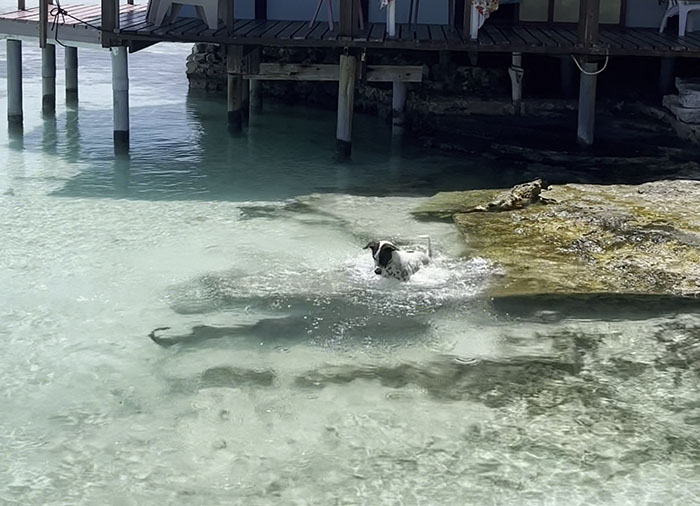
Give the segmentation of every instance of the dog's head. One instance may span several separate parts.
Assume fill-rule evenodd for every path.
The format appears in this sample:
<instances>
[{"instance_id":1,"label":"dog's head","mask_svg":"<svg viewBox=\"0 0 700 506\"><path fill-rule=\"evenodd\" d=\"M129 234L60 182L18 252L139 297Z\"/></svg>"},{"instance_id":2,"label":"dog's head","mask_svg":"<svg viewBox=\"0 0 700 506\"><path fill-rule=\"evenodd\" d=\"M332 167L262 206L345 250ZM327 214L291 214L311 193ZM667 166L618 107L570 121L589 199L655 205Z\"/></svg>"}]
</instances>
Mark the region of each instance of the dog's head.
<instances>
[{"instance_id":1,"label":"dog's head","mask_svg":"<svg viewBox=\"0 0 700 506\"><path fill-rule=\"evenodd\" d=\"M380 275L388 265L392 258L393 251L399 250L393 243L386 241L371 241L363 248L371 250L375 265L375 274Z\"/></svg>"}]
</instances>

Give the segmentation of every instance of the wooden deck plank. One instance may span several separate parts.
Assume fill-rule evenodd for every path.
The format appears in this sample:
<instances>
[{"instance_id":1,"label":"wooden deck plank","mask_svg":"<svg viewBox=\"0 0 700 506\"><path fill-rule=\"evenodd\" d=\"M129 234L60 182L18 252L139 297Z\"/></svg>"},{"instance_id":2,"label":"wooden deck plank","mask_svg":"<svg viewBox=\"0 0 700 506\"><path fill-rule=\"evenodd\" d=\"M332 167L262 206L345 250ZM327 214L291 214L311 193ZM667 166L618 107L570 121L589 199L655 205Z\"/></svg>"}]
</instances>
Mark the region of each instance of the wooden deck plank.
<instances>
[{"instance_id":1,"label":"wooden deck plank","mask_svg":"<svg viewBox=\"0 0 700 506\"><path fill-rule=\"evenodd\" d=\"M639 50L639 45L634 39L626 38L620 33L616 30L612 29L605 30L605 35L609 38L618 42L621 46L623 50Z\"/></svg>"},{"instance_id":2,"label":"wooden deck plank","mask_svg":"<svg viewBox=\"0 0 700 506\"><path fill-rule=\"evenodd\" d=\"M356 33L353 39L356 42L367 42L370 33L371 27L371 23L365 23L364 28Z\"/></svg>"},{"instance_id":3,"label":"wooden deck plank","mask_svg":"<svg viewBox=\"0 0 700 506\"><path fill-rule=\"evenodd\" d=\"M369 37L369 41L374 42L383 42L385 39L385 23L373 23L372 26Z\"/></svg>"},{"instance_id":4,"label":"wooden deck plank","mask_svg":"<svg viewBox=\"0 0 700 506\"><path fill-rule=\"evenodd\" d=\"M665 36L660 34L654 30L655 31L647 31L646 35L653 40L657 40L659 44L665 44L670 50L675 51L686 51L689 47L681 39L677 37L673 37Z\"/></svg>"},{"instance_id":5,"label":"wooden deck plank","mask_svg":"<svg viewBox=\"0 0 700 506\"><path fill-rule=\"evenodd\" d=\"M13 20L18 20L39 15L39 7L29 9L20 11L16 11L5 13L0 16L2 19Z\"/></svg>"},{"instance_id":6,"label":"wooden deck plank","mask_svg":"<svg viewBox=\"0 0 700 506\"><path fill-rule=\"evenodd\" d=\"M199 26L202 21L196 18L191 18L179 18L171 25L157 27L152 33L158 36L163 37L168 39L177 38L179 34L183 33L182 28L186 27Z\"/></svg>"},{"instance_id":7,"label":"wooden deck plank","mask_svg":"<svg viewBox=\"0 0 700 506\"><path fill-rule=\"evenodd\" d=\"M286 29L286 28L294 22L290 21L279 21L277 25L269 29L262 34L259 38L268 39L277 39L279 33Z\"/></svg>"},{"instance_id":8,"label":"wooden deck plank","mask_svg":"<svg viewBox=\"0 0 700 506\"><path fill-rule=\"evenodd\" d=\"M528 26L530 27L522 27L534 37L542 42L543 46L550 47L568 47L568 44L561 46L560 39L556 39L551 36L547 31L538 27Z\"/></svg>"},{"instance_id":9,"label":"wooden deck plank","mask_svg":"<svg viewBox=\"0 0 700 506\"><path fill-rule=\"evenodd\" d=\"M678 40L686 46L690 50L696 50L700 49L700 33L690 32L683 37L679 37Z\"/></svg>"},{"instance_id":10,"label":"wooden deck plank","mask_svg":"<svg viewBox=\"0 0 700 506\"><path fill-rule=\"evenodd\" d=\"M292 38L295 40L305 40L308 36L316 27L316 26L321 23L317 22L315 24L305 23L300 30L295 33Z\"/></svg>"},{"instance_id":11,"label":"wooden deck plank","mask_svg":"<svg viewBox=\"0 0 700 506\"><path fill-rule=\"evenodd\" d=\"M442 25L430 24L426 26L428 27L430 39L434 42L438 43L442 43L447 42L446 36L442 28Z\"/></svg>"},{"instance_id":12,"label":"wooden deck plank","mask_svg":"<svg viewBox=\"0 0 700 506\"><path fill-rule=\"evenodd\" d=\"M528 31L524 28L519 26L513 26L512 31L523 40L525 44L529 45L531 47L544 47L545 45L542 41L535 37Z\"/></svg>"},{"instance_id":13,"label":"wooden deck plank","mask_svg":"<svg viewBox=\"0 0 700 506\"><path fill-rule=\"evenodd\" d=\"M561 35L558 31L552 29L548 28L539 28L539 31L545 35L551 40L559 47L570 47L571 45L570 41L566 38Z\"/></svg>"},{"instance_id":14,"label":"wooden deck plank","mask_svg":"<svg viewBox=\"0 0 700 506\"><path fill-rule=\"evenodd\" d=\"M494 45L501 46L505 46L510 45L510 41L493 25L485 25L479 32L483 31L489 35L494 42Z\"/></svg>"},{"instance_id":15,"label":"wooden deck plank","mask_svg":"<svg viewBox=\"0 0 700 506\"><path fill-rule=\"evenodd\" d=\"M168 36L177 38L179 39L189 32L193 32L198 33L202 31L205 27L208 27L208 25L198 18L189 18L191 22L180 25L168 31L167 34Z\"/></svg>"},{"instance_id":16,"label":"wooden deck plank","mask_svg":"<svg viewBox=\"0 0 700 506\"><path fill-rule=\"evenodd\" d=\"M415 27L406 23L402 23L396 25L397 31L397 39L400 40L410 42L415 42L416 38L416 34ZM389 38L388 33L387 34L387 38Z\"/></svg>"},{"instance_id":17,"label":"wooden deck plank","mask_svg":"<svg viewBox=\"0 0 700 506\"><path fill-rule=\"evenodd\" d=\"M416 41L423 42L429 42L433 41L429 28L426 24L415 24ZM436 42L440 42L439 40Z\"/></svg>"},{"instance_id":18,"label":"wooden deck plank","mask_svg":"<svg viewBox=\"0 0 700 506\"><path fill-rule=\"evenodd\" d=\"M462 39L457 29L451 26L443 26L443 30L445 37L449 44L462 44Z\"/></svg>"},{"instance_id":19,"label":"wooden deck plank","mask_svg":"<svg viewBox=\"0 0 700 506\"><path fill-rule=\"evenodd\" d=\"M622 49L624 46L619 42L613 38L609 37L606 31L601 31L599 34L599 40L604 44L610 49Z\"/></svg>"},{"instance_id":20,"label":"wooden deck plank","mask_svg":"<svg viewBox=\"0 0 700 506\"><path fill-rule=\"evenodd\" d=\"M262 38L262 35L269 30L277 27L280 21L272 20L266 20L248 32L245 36L249 38Z\"/></svg>"},{"instance_id":21,"label":"wooden deck plank","mask_svg":"<svg viewBox=\"0 0 700 506\"><path fill-rule=\"evenodd\" d=\"M322 40L324 35L329 29L327 22L318 22L312 31L307 35L306 40Z\"/></svg>"},{"instance_id":22,"label":"wooden deck plank","mask_svg":"<svg viewBox=\"0 0 700 506\"><path fill-rule=\"evenodd\" d=\"M279 39L289 39L293 38L295 33L305 26L307 23L303 21L297 21L289 24L285 29L278 33L276 37Z\"/></svg>"}]
</instances>

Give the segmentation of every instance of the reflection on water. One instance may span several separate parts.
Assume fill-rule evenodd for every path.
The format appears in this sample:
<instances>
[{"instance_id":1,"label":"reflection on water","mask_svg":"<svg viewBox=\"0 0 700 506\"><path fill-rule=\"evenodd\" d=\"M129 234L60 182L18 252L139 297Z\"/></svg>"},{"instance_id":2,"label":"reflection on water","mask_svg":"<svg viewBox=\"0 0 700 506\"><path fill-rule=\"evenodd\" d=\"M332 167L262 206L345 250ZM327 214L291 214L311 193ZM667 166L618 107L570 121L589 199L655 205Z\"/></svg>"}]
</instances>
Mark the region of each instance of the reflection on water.
<instances>
[{"instance_id":1,"label":"reflection on water","mask_svg":"<svg viewBox=\"0 0 700 506\"><path fill-rule=\"evenodd\" d=\"M355 125L354 159L349 164L334 161L333 112L269 106L238 138L227 135L222 98L187 95L181 69L188 48L164 46L132 55L132 130L130 154L113 157L107 61L102 51L81 55L81 100L77 107L58 104L56 118L44 118L30 106L40 100L39 81L27 80L25 131L0 133L0 237L0 337L5 345L0 370L3 416L0 420L0 503L53 504L698 504L700 500L700 317L698 300L655 297L539 297L491 299L483 294L490 283L499 283L497 267L480 258L464 258L460 237L450 224L417 223L409 213L425 196L441 190L510 185L523 177L523 167L481 157L440 155L422 150L419 140L393 135L390 125L360 115ZM364 245L369 239L386 238L411 247L428 233L436 250L435 262L406 283L378 278ZM37 76L38 50L27 49L28 77ZM158 74L158 88L143 84Z\"/></svg>"}]
</instances>

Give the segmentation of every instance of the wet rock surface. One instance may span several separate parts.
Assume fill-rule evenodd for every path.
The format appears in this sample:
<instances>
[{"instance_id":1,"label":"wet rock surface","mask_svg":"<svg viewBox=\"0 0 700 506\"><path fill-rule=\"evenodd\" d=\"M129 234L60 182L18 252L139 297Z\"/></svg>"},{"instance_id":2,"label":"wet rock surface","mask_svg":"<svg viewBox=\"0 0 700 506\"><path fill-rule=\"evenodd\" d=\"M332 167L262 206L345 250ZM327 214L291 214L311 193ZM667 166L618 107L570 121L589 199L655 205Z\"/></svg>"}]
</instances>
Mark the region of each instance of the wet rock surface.
<instances>
[{"instance_id":1,"label":"wet rock surface","mask_svg":"<svg viewBox=\"0 0 700 506\"><path fill-rule=\"evenodd\" d=\"M464 212L498 196L499 190L487 190L441 193L415 210L414 214L421 219L453 219L462 233L473 255L485 257L502 267L503 278L494 282L492 290L495 295L512 295L562 293L608 293L694 295L700 294L700 220L696 203L700 195L700 181L654 181L640 185L594 185L570 184L552 187L542 195L556 202L545 205L532 205L520 210L492 213L470 213Z\"/></svg>"}]
</instances>

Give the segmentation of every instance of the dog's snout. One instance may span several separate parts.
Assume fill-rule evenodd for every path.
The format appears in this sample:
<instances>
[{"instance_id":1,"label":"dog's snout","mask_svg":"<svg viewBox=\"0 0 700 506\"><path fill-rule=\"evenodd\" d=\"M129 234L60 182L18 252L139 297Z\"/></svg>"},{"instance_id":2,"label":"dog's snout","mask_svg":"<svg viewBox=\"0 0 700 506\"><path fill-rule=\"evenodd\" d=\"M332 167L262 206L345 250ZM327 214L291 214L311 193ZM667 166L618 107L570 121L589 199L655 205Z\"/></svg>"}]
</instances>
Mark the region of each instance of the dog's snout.
<instances>
[{"instance_id":1,"label":"dog's snout","mask_svg":"<svg viewBox=\"0 0 700 506\"><path fill-rule=\"evenodd\" d=\"M382 273L382 269L377 267L376 269L375 267L374 273L377 275L381 275Z\"/></svg>"}]
</instances>

